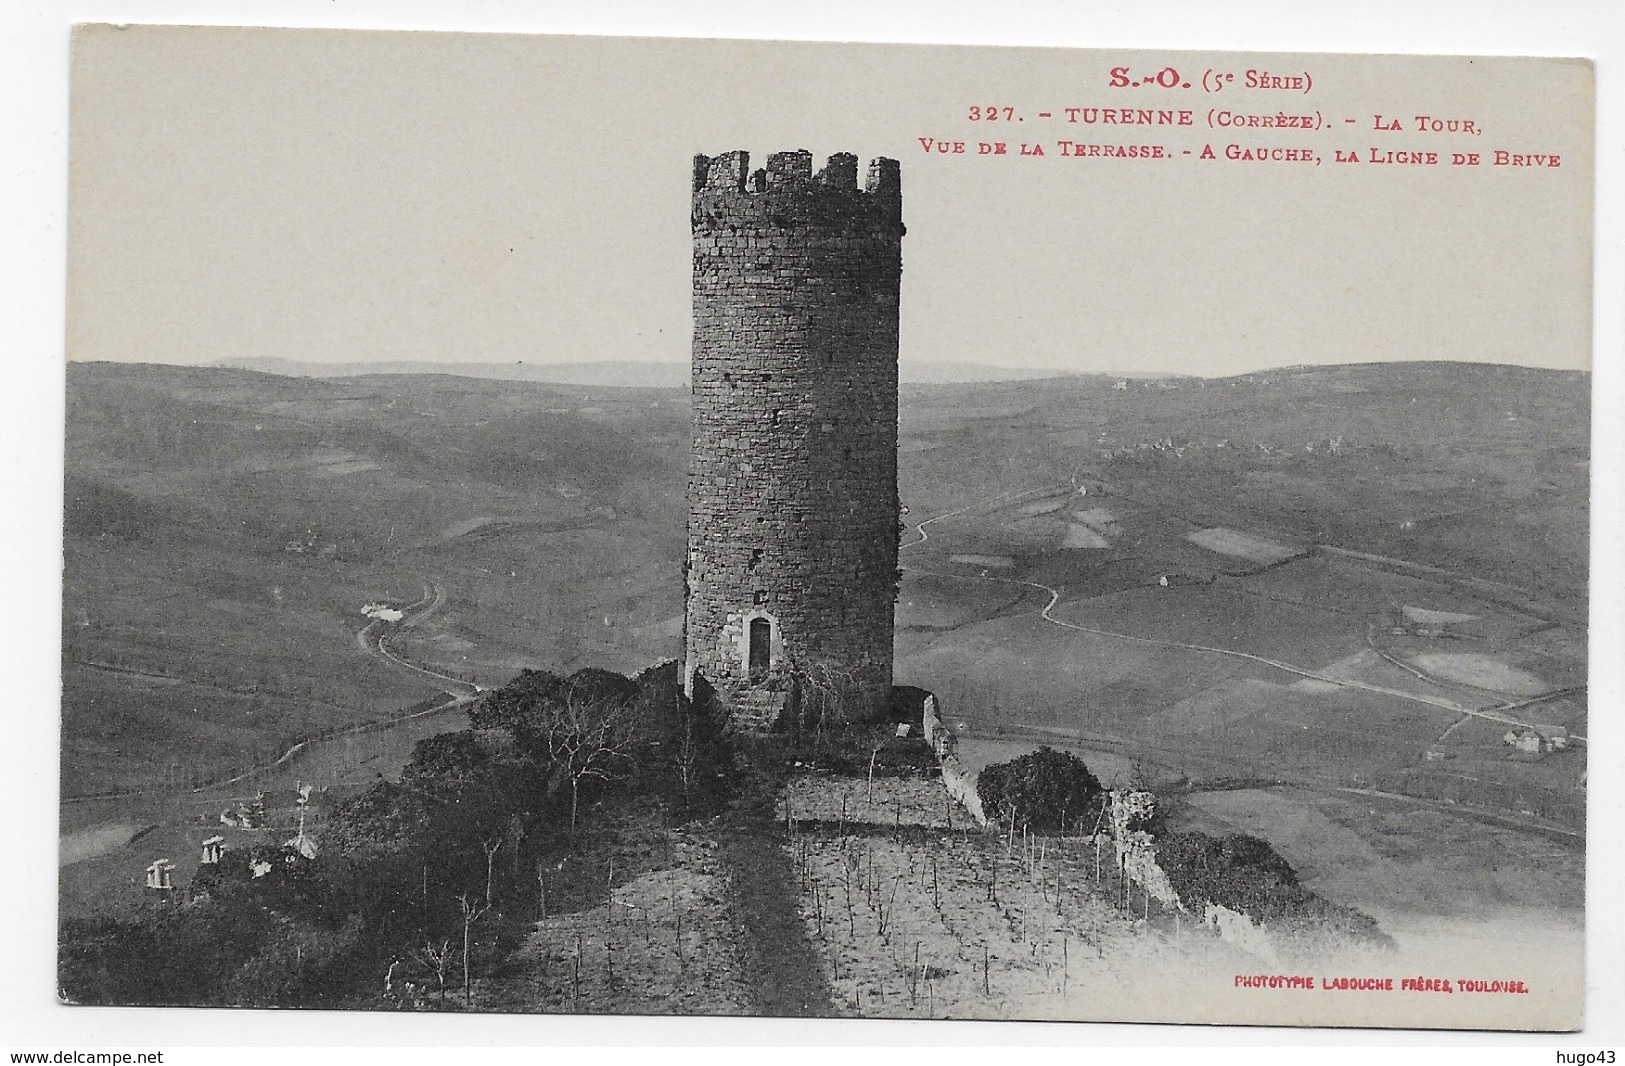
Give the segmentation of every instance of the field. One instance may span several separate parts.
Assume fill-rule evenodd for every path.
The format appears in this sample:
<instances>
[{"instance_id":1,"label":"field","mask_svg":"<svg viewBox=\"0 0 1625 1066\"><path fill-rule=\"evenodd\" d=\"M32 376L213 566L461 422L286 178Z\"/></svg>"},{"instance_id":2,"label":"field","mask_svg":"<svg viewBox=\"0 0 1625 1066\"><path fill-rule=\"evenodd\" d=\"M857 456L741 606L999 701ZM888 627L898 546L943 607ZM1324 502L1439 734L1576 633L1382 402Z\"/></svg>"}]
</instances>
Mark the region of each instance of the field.
<instances>
[{"instance_id":1,"label":"field","mask_svg":"<svg viewBox=\"0 0 1625 1066\"><path fill-rule=\"evenodd\" d=\"M197 727L160 725L143 743L189 761L196 734L218 727L273 748L318 718L336 724L387 716L435 691L435 685L367 654L357 641L365 603L411 604L434 585L447 591L446 605L398 640L403 653L487 684L503 682L522 665L642 664L674 650L670 638L638 639L629 630L679 612L678 591L653 578L681 543L681 450L687 410L670 392L618 389L599 401L588 390L428 376L317 381L225 370L75 364L69 374L67 531L64 602L65 670L71 685L106 667L229 690L197 709ZM65 731L70 794L88 763L101 783L128 781L166 761L156 751L75 753L102 721L132 712L96 681L82 682L91 691L66 706L91 718ZM228 698L243 691L276 710L250 719ZM192 766L188 780L207 778L213 766ZM320 703L320 712L297 713L304 702Z\"/></svg>"},{"instance_id":2,"label":"field","mask_svg":"<svg viewBox=\"0 0 1625 1066\"><path fill-rule=\"evenodd\" d=\"M1195 914L1166 909L1115 876L1111 846L1084 835L1031 836L974 830L930 777L847 778L810 775L791 779L777 813L787 828L782 850L799 888L799 914L839 1014L873 1018L1194 1020L1213 1012L1232 1020L1258 1008L1231 981L1261 966L1260 946L1223 937ZM1581 926L1573 916L1583 896L1583 879L1575 875L1544 876L1515 862L1484 879L1478 857L1484 849L1525 849L1517 831L1492 829L1442 813L1419 819L1414 811L1383 805L1387 824L1378 832L1353 810L1358 804L1291 790L1206 793L1190 800L1182 821L1211 832L1245 832L1272 838L1315 892L1374 912L1396 946L1387 952L1338 941L1274 942L1284 972L1383 974L1492 968L1529 974L1542 993L1570 996L1578 986ZM1413 1024L1442 1025L1449 1011L1412 1003L1384 1003ZM1303 1005L1307 1016L1335 1022L1356 1016L1358 1005L1322 1002ZM1550 843L1538 858L1572 870L1562 843Z\"/></svg>"},{"instance_id":3,"label":"field","mask_svg":"<svg viewBox=\"0 0 1625 1066\"><path fill-rule=\"evenodd\" d=\"M1583 893L1586 745L1531 756L1516 755L1502 738L1517 722L1586 734L1587 387L1583 375L1414 365L1306 370L1166 388L1135 382L1125 393L1082 380L1038 394L1014 384L977 393L1001 418L953 418L946 397L912 428L936 446L904 452L902 480L911 515L944 516L905 549L897 676L938 693L967 758L988 762L1047 743L1114 761L1118 779L1157 780L1184 790L1179 812L1195 828L1253 832L1272 841L1330 897L1378 914L1390 930L1524 943L1531 925L1560 940L1578 936ZM1014 567L976 570L953 562L965 554L1013 557ZM1018 598L977 622L962 619L1001 594ZM915 625L914 618L955 619L952 627Z\"/></svg>"},{"instance_id":4,"label":"field","mask_svg":"<svg viewBox=\"0 0 1625 1066\"><path fill-rule=\"evenodd\" d=\"M1097 867L1095 846L1081 839L1008 840L975 828L961 809L956 815L940 786L931 778L884 778L871 783L856 779L806 778L792 781L781 810L791 828L785 848L799 882L801 919L842 1012L851 1016L917 1018L1074 1017L1100 1001L1106 986L1122 991L1130 974L1148 975L1190 946L1192 956L1225 949L1169 927L1169 937L1113 905L1110 849ZM836 818L836 804L851 817Z\"/></svg>"},{"instance_id":5,"label":"field","mask_svg":"<svg viewBox=\"0 0 1625 1066\"><path fill-rule=\"evenodd\" d=\"M997 424L933 407L941 424L916 430L938 447L904 454L904 496L914 514L946 515L906 549L898 677L939 692L947 712L974 734L1055 732L1195 774L1391 788L1503 810L1528 810L1507 792L1512 782L1561 825L1580 826L1582 744L1527 764L1483 744L1478 725L1503 733L1521 723L1584 733L1587 448L1584 376L1419 364L1400 367L1302 369L1217 382L1136 383L1125 392L1082 381L1039 394L1015 384L978 391L984 405L1001 391L1026 402L1004 408ZM1019 604L945 630L913 619L964 618L1002 590ZM1012 567L975 569L957 563L971 554L1012 557ZM940 477L951 458L960 461L951 484Z\"/></svg>"},{"instance_id":6,"label":"field","mask_svg":"<svg viewBox=\"0 0 1625 1066\"><path fill-rule=\"evenodd\" d=\"M673 390L595 389L430 376L313 380L221 369L75 364L69 368L63 632L63 832L107 824L195 825L202 808L266 780L264 773L231 789L208 788L296 752L275 774L326 785L395 775L418 736L464 725L461 713L298 749L299 743L356 726L400 719L429 700L504 682L526 666L572 669L591 664L634 670L677 652L675 631L660 624L681 611L680 586L664 579L681 550L685 401ZM153 858L151 834L132 847L64 868L64 900L94 899L94 884L123 886ZM409 670L366 646L364 604L410 607L439 594L434 607L389 635L391 653L432 673ZM195 848L164 844L178 861Z\"/></svg>"},{"instance_id":7,"label":"field","mask_svg":"<svg viewBox=\"0 0 1625 1066\"><path fill-rule=\"evenodd\" d=\"M1329 939L1238 940L1221 934L1198 913L1165 908L1116 876L1110 842L1086 834L1034 835L979 830L930 774L847 775L805 768L786 779L768 824L741 838L739 824L724 817L681 828L628 829L546 874L553 906L517 953L474 987L477 1009L603 1013L816 1014L871 1018L1194 1020L1219 1014L1233 1021L1272 1007L1233 986L1234 975L1277 970L1319 975L1514 972L1527 978L1541 999L1571 996L1579 980L1581 877L1566 873L1566 842L1535 843L1541 872L1511 861L1485 875L1479 855L1531 849L1523 834L1433 809L1292 788L1207 791L1179 801L1176 819L1205 832L1268 835L1312 890L1373 913L1395 943L1387 951ZM1385 1023L1448 1024L1446 1004L1385 1000ZM1300 1005L1305 1017L1336 1024L1357 1020L1361 1003L1321 999ZM1089 763L1108 781L1141 772L1121 759L1090 752ZM762 912L785 909L798 931L763 930ZM1506 1020L1541 1014L1533 1000L1507 1004ZM751 900L752 881L772 887L772 907ZM1017 746L981 754L1003 759Z\"/></svg>"},{"instance_id":8,"label":"field","mask_svg":"<svg viewBox=\"0 0 1625 1066\"><path fill-rule=\"evenodd\" d=\"M726 872L719 863L715 827L653 832L638 838L644 848L615 848L619 877L602 855L575 870L554 870L553 898L560 900L557 912L542 919L526 942L498 974L481 982L478 1004L484 1010L633 1014L745 1014L754 1004L741 937L743 923L732 900Z\"/></svg>"},{"instance_id":9,"label":"field","mask_svg":"<svg viewBox=\"0 0 1625 1066\"><path fill-rule=\"evenodd\" d=\"M1151 781L1180 793L1179 818L1266 835L1334 898L1421 932L1470 917L1526 928L1529 906L1566 931L1578 922L1584 851L1590 379L1584 374L1426 363L1297 369L1223 380L1172 379L1115 390L1109 378L904 385L899 490L907 511L895 679L935 691L972 764L1052 743L1086 752L1110 779ZM189 861L225 806L315 781L329 801L399 769L416 738L463 724L456 708L409 720L404 715L532 667L638 669L680 651L687 401L684 391L407 374L309 379L225 369L72 364L69 373L63 635L63 902L71 912L112 905L156 855ZM803 888L802 914L838 1009L866 1013L1087 1014L1091 948L1173 967L1189 945L1113 924L1081 891L1055 915L1051 873L1082 886L1082 857L1045 858L1042 872L947 823L939 793L906 835L898 804L844 834L840 809L819 813L785 857L798 884L839 885L841 930ZM634 953L635 927L611 929L613 909L532 945L539 964L575 950ZM993 868L1034 925L1028 937L975 894ZM1502 738L1525 726L1566 735L1562 749L1518 754ZM846 914L844 879L854 860L870 869L862 913ZM883 939L873 883L885 875L903 901ZM379 650L364 604L405 611ZM1452 889L1416 889L1430 854L1444 857ZM939 914L944 865L964 910ZM901 930L910 925L927 958L917 971ZM709 867L685 860L702 904ZM717 1010L738 999L714 972ZM934 854L939 878L929 899L921 876ZM617 984L614 1009L644 1009ZM1139 980L1122 961L1109 982Z\"/></svg>"}]
</instances>

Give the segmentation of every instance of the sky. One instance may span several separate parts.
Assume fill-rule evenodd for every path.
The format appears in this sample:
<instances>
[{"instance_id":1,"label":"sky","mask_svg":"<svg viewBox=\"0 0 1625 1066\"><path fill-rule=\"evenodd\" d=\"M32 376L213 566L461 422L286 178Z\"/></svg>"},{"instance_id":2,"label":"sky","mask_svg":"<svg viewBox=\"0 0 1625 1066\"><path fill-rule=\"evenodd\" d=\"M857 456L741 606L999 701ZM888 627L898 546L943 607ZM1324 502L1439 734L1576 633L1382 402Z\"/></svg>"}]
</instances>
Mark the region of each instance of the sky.
<instances>
[{"instance_id":1,"label":"sky","mask_svg":"<svg viewBox=\"0 0 1625 1066\"><path fill-rule=\"evenodd\" d=\"M686 361L689 347L689 161L695 152L809 150L901 159L906 225L900 354L905 360L1095 371L1225 374L1302 363L1452 358L1572 368L1589 366L1592 88L1586 64L1403 57L1283 56L478 35L89 26L75 36L70 158L68 357L195 364L270 358L323 362ZM1133 89L1111 84L1114 66L1139 71L1309 71L1318 86L1308 92ZM1374 150L1558 153L1560 168L1334 165L1334 149L1363 156ZM1169 130L1066 122L1066 107L1189 110L1195 128ZM1472 118L1488 137L1374 130L1375 116L1419 113ZM1244 115L1304 114L1329 127L1314 131L1206 127L1213 105ZM1177 157L1164 161L1061 157L1058 142L1160 144ZM1230 146L1313 150L1320 164L1223 160ZM1021 156L1021 142L1046 146L1045 158Z\"/></svg>"}]
</instances>

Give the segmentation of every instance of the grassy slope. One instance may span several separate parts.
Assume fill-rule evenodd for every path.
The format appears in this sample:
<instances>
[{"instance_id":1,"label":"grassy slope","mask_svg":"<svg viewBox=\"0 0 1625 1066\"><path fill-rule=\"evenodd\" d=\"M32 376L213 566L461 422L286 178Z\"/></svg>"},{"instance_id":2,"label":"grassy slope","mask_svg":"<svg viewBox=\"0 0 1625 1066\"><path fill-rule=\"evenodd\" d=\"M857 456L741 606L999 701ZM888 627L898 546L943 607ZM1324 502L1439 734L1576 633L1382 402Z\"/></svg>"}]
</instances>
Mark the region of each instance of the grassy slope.
<instances>
[{"instance_id":1,"label":"grassy slope","mask_svg":"<svg viewBox=\"0 0 1625 1066\"><path fill-rule=\"evenodd\" d=\"M1030 580L1064 589L1056 617L1110 632L1231 649L1391 688L1488 707L1493 694L1428 684L1377 658L1367 641L1400 658L1429 652L1483 654L1561 687L1585 683L1590 379L1584 374L1444 364L1406 364L1271 372L1228 381L1183 380L1113 389L1107 379L912 389L905 400L901 492L914 520L970 508L929 528L932 540L903 554L909 573L900 602L899 679L936 688L955 717L987 731L1021 724L1110 739L1141 755L1189 770L1387 787L1542 814L1572 825L1584 817L1577 751L1530 765L1508 762L1499 729L1467 728L1450 734L1447 761L1422 765L1421 754L1459 717L1446 711L1345 689L1325 691L1259 663L1063 630L1035 618L1048 594L995 579ZM1186 534L1220 524L1313 552L1322 544L1447 570L1449 576L1318 552L1267 570L1193 546ZM1446 639L1390 635L1405 604L1477 616ZM1068 526L1093 508L1110 512L1109 549L1065 550ZM1584 732L1583 693L1528 713ZM1013 558L1005 570L953 561L965 552ZM1158 577L1171 572L1203 583L1159 589ZM1001 494L1023 488L1036 492L981 506Z\"/></svg>"},{"instance_id":2,"label":"grassy slope","mask_svg":"<svg viewBox=\"0 0 1625 1066\"><path fill-rule=\"evenodd\" d=\"M905 395L901 494L915 514L936 514L1021 486L1098 477L1145 505L1168 507L1195 525L1237 525L1251 532L1312 539L1535 586L1583 618L1589 478L1589 376L1582 373L1425 363L1305 369L1205 382L1183 378L1175 388L1136 384L1121 392L1097 378L974 386L916 387ZM1166 440L1187 449L1106 460L1101 454ZM1339 455L1306 446L1340 437Z\"/></svg>"},{"instance_id":3,"label":"grassy slope","mask_svg":"<svg viewBox=\"0 0 1625 1066\"><path fill-rule=\"evenodd\" d=\"M674 593L648 577L680 548L684 411L670 394L618 389L604 402L584 390L436 377L316 381L218 369L92 364L69 367L65 592L64 792L71 794L150 784L175 763L190 778L263 757L302 731L387 715L432 693L433 686L362 651L355 638L365 601L415 602L432 583L448 591L447 605L398 648L413 658L491 682L505 680L524 662L581 665L598 651L588 619L654 621L678 611ZM433 641L453 629L481 647L473 665L456 647L439 657ZM658 649L627 648L612 665L642 664ZM166 677L142 678L107 667Z\"/></svg>"},{"instance_id":4,"label":"grassy slope","mask_svg":"<svg viewBox=\"0 0 1625 1066\"><path fill-rule=\"evenodd\" d=\"M361 652L354 639L364 601L415 602L432 583L447 591L446 605L394 646L409 658L495 684L525 665L636 667L677 651L687 406L678 391L553 386L424 375L315 380L222 369L79 364L69 367L64 771L70 793L144 782L179 760L194 774L263 754L303 728L385 714L428 695L430 686ZM965 573L952 552L1013 556L1013 574L1069 588L1063 616L1222 638L1235 607L1210 591L1181 589L1181 612L1167 616L1137 590L1165 569L1223 571L1224 560L1187 543L1185 532L1221 524L1302 546L1324 543L1439 566L1531 589L1534 609L1564 624L1540 636L1543 668L1583 676L1589 377L1579 374L1442 364L1397 364L1278 372L1228 381L1136 383L1120 392L1104 377L904 388L900 492L916 522L1017 488L1080 483L1105 487L1122 529L1108 552L1058 551L1068 516L1007 511L938 523L933 544L904 558L909 566ZM900 617L901 674L1004 705L1045 704L1057 720L1086 704L1095 726L1117 730L1232 677L1280 683L1291 679L1171 652L1091 645L1029 619L1044 600L1016 587L909 576ZM1337 601L1320 558L1257 576L1258 591L1292 600L1291 652L1323 662L1358 650L1372 598L1416 599L1413 580L1391 575ZM130 679L79 663L80 659L175 675L185 684ZM1045 679L1037 698L1022 689L1037 662ZM1299 623L1340 609L1342 626ZM1269 622L1275 609L1255 598L1249 614ZM1238 646L1267 651L1251 629ZM1078 591L1115 595L1082 604Z\"/></svg>"}]
</instances>

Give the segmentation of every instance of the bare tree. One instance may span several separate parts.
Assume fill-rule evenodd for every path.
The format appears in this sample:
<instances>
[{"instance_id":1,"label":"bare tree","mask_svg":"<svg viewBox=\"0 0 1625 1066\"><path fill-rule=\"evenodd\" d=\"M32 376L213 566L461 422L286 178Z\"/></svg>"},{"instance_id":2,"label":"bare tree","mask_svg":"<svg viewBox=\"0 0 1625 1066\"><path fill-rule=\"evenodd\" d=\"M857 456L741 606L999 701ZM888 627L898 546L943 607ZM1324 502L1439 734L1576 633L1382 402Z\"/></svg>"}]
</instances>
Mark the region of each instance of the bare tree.
<instances>
[{"instance_id":1,"label":"bare tree","mask_svg":"<svg viewBox=\"0 0 1625 1066\"><path fill-rule=\"evenodd\" d=\"M488 910L493 904L493 886L494 858L504 842L500 839L482 841L482 847L487 859L487 875L485 895L485 905Z\"/></svg>"},{"instance_id":2,"label":"bare tree","mask_svg":"<svg viewBox=\"0 0 1625 1066\"><path fill-rule=\"evenodd\" d=\"M463 917L463 937L462 962L465 1005L472 1006L471 990L470 950L471 944L471 931L473 923L485 914L490 908L471 900L466 893L458 897Z\"/></svg>"},{"instance_id":3,"label":"bare tree","mask_svg":"<svg viewBox=\"0 0 1625 1066\"><path fill-rule=\"evenodd\" d=\"M862 689L857 673L849 668L822 660L807 661L792 659L785 664L784 671L789 680L794 719L798 728L812 727L815 735L821 736L825 728L836 728L863 714L866 709L860 704Z\"/></svg>"},{"instance_id":4,"label":"bare tree","mask_svg":"<svg viewBox=\"0 0 1625 1066\"><path fill-rule=\"evenodd\" d=\"M445 994L445 979L450 957L451 946L449 940L443 940L438 949L431 941L413 953L413 957L433 972L437 980L440 1002L444 1004Z\"/></svg>"},{"instance_id":5,"label":"bare tree","mask_svg":"<svg viewBox=\"0 0 1625 1066\"><path fill-rule=\"evenodd\" d=\"M615 780L623 773L617 764L629 759L634 730L633 704L628 700L569 691L558 699L546 701L540 709L539 733L555 771L565 777L571 789L570 835L573 840L576 833L581 785L588 779Z\"/></svg>"},{"instance_id":6,"label":"bare tree","mask_svg":"<svg viewBox=\"0 0 1625 1066\"><path fill-rule=\"evenodd\" d=\"M869 817L872 804L872 794L875 770L878 756L885 747L890 737L883 735L872 751L868 766L868 771L865 802L865 816Z\"/></svg>"},{"instance_id":7,"label":"bare tree","mask_svg":"<svg viewBox=\"0 0 1625 1066\"><path fill-rule=\"evenodd\" d=\"M691 708L683 717L683 735L678 747L677 764L682 790L685 811L689 809L693 775L699 758L699 746L694 735L694 714Z\"/></svg>"}]
</instances>

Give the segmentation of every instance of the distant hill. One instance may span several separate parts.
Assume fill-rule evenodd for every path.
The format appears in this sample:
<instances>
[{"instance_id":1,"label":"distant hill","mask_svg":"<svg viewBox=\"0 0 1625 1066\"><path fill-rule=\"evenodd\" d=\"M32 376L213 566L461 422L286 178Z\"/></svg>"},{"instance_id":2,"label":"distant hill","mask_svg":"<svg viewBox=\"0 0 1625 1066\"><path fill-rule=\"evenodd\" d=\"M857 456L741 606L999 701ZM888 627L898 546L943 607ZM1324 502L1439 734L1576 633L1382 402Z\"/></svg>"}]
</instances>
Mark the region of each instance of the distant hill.
<instances>
[{"instance_id":1,"label":"distant hill","mask_svg":"<svg viewBox=\"0 0 1625 1066\"><path fill-rule=\"evenodd\" d=\"M275 358L224 360L216 366L251 370L290 377L335 378L375 375L411 375L430 374L485 379L596 387L630 387L663 388L687 387L691 376L687 362L598 361L563 363L526 363L402 361L324 363Z\"/></svg>"},{"instance_id":2,"label":"distant hill","mask_svg":"<svg viewBox=\"0 0 1625 1066\"><path fill-rule=\"evenodd\" d=\"M452 363L417 361L323 363L274 358L223 360L217 366L295 377L328 378L379 375L440 374L474 378L582 386L666 388L686 387L691 379L688 362L623 360L561 363ZM899 366L903 383L935 384L1037 379L1069 376L1054 368L1006 367L963 361L928 362L905 360Z\"/></svg>"},{"instance_id":3,"label":"distant hill","mask_svg":"<svg viewBox=\"0 0 1625 1066\"><path fill-rule=\"evenodd\" d=\"M63 627L63 789L73 795L151 786L172 762L203 779L273 757L313 731L397 714L434 691L425 679L368 652L359 638L368 602L406 606L442 588L445 603L396 647L488 684L503 683L524 666L639 668L674 652L666 624L681 612L688 421L687 390L596 387L421 373L338 378L273 374L239 368L76 362L66 368Z\"/></svg>"},{"instance_id":4,"label":"distant hill","mask_svg":"<svg viewBox=\"0 0 1625 1066\"><path fill-rule=\"evenodd\" d=\"M904 360L900 362L900 380L907 384L965 383L1043 379L1080 376L1071 372L1055 368L1005 367L970 362L954 361L931 362Z\"/></svg>"},{"instance_id":5,"label":"distant hill","mask_svg":"<svg viewBox=\"0 0 1625 1066\"><path fill-rule=\"evenodd\" d=\"M1531 764L1507 762L1498 722L1454 726L1427 704L1384 709L1371 691L1332 698L1218 659L1189 660L1172 647L1093 641L1040 620L1041 586L1065 590L1055 616L1081 627L1268 656L1312 669L1345 661L1392 686L1432 684L1379 658L1370 639L1463 665L1494 661L1576 691L1537 706L1542 719L1585 734L1591 417L1589 373L1460 362L1282 367L1226 379L1068 375L1041 380L913 381L901 391L897 491L912 524L940 518L927 539L912 529L898 612L897 674L992 722L1036 724L1143 745L1171 765L1236 765L1326 782L1355 779L1510 808L1584 812L1576 753ZM270 762L304 736L400 714L434 693L430 678L372 651L364 605L434 606L390 636L393 654L436 671L495 687L525 668L636 670L681 653L691 408L682 364L259 366L243 368L74 362L66 366L62 640L62 790L74 796L143 788L151 795ZM1480 635L1410 633L1404 606L1473 618ZM387 769L358 743L341 772L368 780ZM1287 547L1298 559L1252 573L1258 545ZM1422 752L1448 730L1455 756L1423 767ZM587 375L573 380L513 380L512 374ZM934 364L943 374L972 375L975 364ZM67 876L103 876L87 862Z\"/></svg>"}]
</instances>

